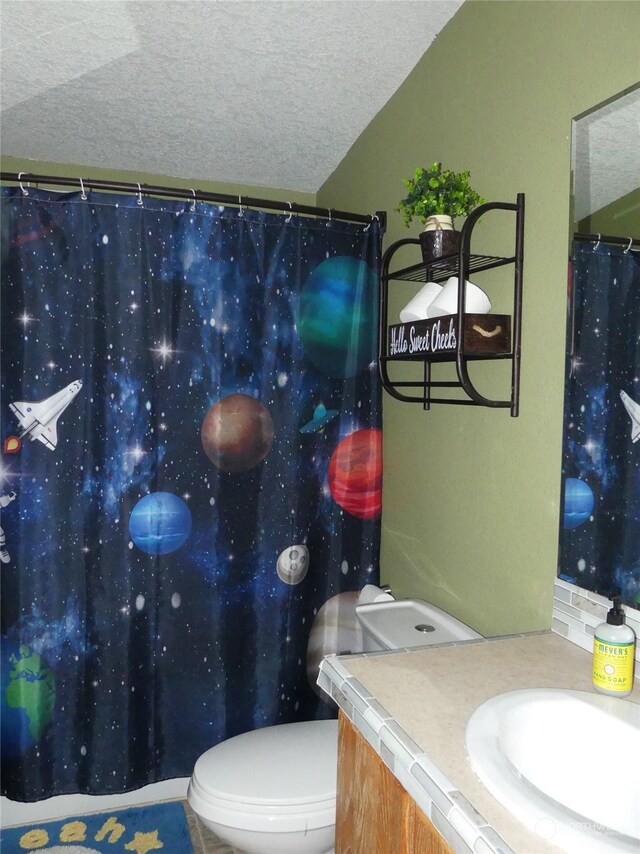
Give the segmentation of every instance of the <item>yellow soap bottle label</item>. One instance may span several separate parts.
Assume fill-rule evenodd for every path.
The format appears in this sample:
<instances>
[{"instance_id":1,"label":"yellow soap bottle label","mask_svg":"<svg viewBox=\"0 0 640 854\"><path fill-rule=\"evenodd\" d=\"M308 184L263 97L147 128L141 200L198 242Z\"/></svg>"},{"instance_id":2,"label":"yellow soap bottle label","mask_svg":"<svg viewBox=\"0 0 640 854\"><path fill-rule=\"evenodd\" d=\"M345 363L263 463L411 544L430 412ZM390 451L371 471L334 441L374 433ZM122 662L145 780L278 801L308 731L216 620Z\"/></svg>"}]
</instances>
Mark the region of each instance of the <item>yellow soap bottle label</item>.
<instances>
[{"instance_id":1,"label":"yellow soap bottle label","mask_svg":"<svg viewBox=\"0 0 640 854\"><path fill-rule=\"evenodd\" d=\"M594 685L612 692L628 692L632 686L634 642L621 643L605 641L595 637L594 642L593 669L593 681Z\"/></svg>"}]
</instances>

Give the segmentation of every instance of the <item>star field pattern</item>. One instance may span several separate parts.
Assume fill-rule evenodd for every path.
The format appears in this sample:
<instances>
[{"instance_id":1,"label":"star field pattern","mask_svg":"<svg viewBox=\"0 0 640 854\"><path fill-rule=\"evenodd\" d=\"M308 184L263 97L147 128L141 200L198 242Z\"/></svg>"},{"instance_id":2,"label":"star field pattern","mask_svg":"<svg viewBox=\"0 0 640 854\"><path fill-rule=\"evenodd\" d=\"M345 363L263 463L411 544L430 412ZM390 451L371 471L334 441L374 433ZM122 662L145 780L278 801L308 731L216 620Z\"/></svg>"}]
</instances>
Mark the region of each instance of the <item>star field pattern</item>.
<instances>
[{"instance_id":1,"label":"star field pattern","mask_svg":"<svg viewBox=\"0 0 640 854\"><path fill-rule=\"evenodd\" d=\"M95 193L88 195L2 189L2 485L7 561L2 563L2 632L8 648L1 708L17 716L14 730L3 731L3 740L17 739L22 747L3 757L2 792L15 800L35 800L55 794L120 792L191 772L197 756L222 739L266 725L335 715L312 690L305 671L309 637L324 602L378 579L381 473L381 405L376 366L377 290L381 235L378 227L197 204ZM57 429L54 449L34 439L43 425L21 426L10 404L43 402L38 412L47 412L46 400L67 387L78 391L57 417L39 416ZM350 447L349 436L358 437L358 454L341 456L340 486L349 501L337 502L327 476L337 446ZM52 718L35 741L24 729L46 702ZM8 708L19 684L26 708Z\"/></svg>"},{"instance_id":2,"label":"star field pattern","mask_svg":"<svg viewBox=\"0 0 640 854\"><path fill-rule=\"evenodd\" d=\"M631 403L628 409L624 399L640 403L640 259L637 252L625 252L623 247L576 243L574 249L572 290L573 322L568 324L568 363L565 391L563 458L563 509L560 534L559 571L562 578L605 596L619 590L627 604L640 608L640 446Z\"/></svg>"}]
</instances>

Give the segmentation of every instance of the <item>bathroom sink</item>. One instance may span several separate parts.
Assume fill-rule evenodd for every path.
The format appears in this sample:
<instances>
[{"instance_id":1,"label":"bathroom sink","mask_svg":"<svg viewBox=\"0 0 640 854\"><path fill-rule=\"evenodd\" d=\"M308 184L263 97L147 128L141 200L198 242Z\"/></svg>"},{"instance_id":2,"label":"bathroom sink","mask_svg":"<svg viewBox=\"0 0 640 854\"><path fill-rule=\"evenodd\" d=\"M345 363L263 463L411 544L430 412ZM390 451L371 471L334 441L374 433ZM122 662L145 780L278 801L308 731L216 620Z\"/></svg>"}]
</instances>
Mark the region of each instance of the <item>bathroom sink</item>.
<instances>
[{"instance_id":1,"label":"bathroom sink","mask_svg":"<svg viewBox=\"0 0 640 854\"><path fill-rule=\"evenodd\" d=\"M640 705L627 700L591 693L558 689L530 689L511 692L496 696L479 706L468 720L465 736L467 753L474 771L493 796L526 826L540 837L570 854L603 854L607 852L638 852L640 847Z\"/></svg>"}]
</instances>

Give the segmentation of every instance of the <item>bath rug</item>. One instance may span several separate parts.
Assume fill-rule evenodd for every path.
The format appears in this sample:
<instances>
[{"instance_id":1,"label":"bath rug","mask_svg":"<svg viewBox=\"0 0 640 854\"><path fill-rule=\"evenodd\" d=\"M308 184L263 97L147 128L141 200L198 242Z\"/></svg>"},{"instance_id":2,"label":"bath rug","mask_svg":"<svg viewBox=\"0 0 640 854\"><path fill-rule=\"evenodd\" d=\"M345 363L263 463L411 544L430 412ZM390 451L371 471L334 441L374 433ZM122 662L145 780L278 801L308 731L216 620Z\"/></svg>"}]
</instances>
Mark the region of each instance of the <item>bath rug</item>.
<instances>
[{"instance_id":1,"label":"bath rug","mask_svg":"<svg viewBox=\"0 0 640 854\"><path fill-rule=\"evenodd\" d=\"M148 806L97 813L52 821L23 825L0 832L0 851L4 854L107 854L153 854L158 851L164 854L193 854L186 818L182 805L176 801Z\"/></svg>"}]
</instances>

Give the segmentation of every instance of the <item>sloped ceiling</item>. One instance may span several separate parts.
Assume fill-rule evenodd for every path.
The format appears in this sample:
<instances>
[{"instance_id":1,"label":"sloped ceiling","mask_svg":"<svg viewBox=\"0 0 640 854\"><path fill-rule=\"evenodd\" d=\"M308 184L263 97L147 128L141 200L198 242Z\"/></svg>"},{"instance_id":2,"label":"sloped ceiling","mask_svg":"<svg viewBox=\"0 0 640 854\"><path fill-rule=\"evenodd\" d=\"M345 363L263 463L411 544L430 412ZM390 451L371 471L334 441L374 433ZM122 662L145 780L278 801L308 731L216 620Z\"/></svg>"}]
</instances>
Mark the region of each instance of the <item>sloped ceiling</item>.
<instances>
[{"instance_id":1,"label":"sloped ceiling","mask_svg":"<svg viewBox=\"0 0 640 854\"><path fill-rule=\"evenodd\" d=\"M462 4L462 0L257 0L158 0L154 2L86 0L55 2L48 0L2 0L1 153L31 159L315 192L338 165L354 141L408 75L437 34Z\"/></svg>"}]
</instances>

